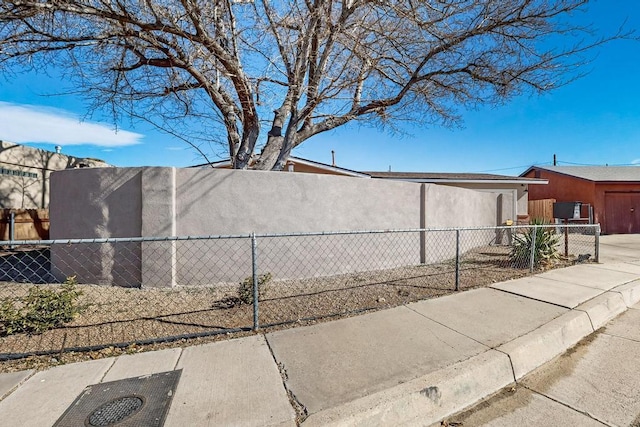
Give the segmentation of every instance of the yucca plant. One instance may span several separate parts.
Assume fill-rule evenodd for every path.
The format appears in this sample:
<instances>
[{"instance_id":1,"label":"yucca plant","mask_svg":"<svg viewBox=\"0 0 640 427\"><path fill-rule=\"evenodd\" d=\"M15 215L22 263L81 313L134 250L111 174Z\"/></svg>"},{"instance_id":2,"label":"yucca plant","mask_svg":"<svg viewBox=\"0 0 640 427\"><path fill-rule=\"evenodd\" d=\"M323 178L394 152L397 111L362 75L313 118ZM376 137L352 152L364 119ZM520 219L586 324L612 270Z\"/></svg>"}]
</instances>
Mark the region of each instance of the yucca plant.
<instances>
[{"instance_id":1,"label":"yucca plant","mask_svg":"<svg viewBox=\"0 0 640 427\"><path fill-rule=\"evenodd\" d=\"M537 225L538 226L549 225L549 223L541 219L534 219L531 224L532 226L523 233L514 235L513 247L510 254L511 261L518 266L529 266L531 262L532 246L535 241L533 250L534 260L534 267L548 264L554 260L559 258L559 252L557 246L561 236L556 234L553 228L549 227L532 227Z\"/></svg>"}]
</instances>

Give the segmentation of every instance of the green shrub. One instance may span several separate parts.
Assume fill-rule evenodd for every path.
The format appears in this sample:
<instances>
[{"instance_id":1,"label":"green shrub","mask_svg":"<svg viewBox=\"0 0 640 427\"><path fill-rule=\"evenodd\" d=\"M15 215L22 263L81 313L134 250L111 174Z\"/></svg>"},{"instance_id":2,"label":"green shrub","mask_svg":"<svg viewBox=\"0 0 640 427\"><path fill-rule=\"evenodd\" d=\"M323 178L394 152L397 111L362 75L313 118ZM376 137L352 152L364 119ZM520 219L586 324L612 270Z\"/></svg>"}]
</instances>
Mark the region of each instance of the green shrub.
<instances>
[{"instance_id":1,"label":"green shrub","mask_svg":"<svg viewBox=\"0 0 640 427\"><path fill-rule=\"evenodd\" d=\"M253 277L247 277L240 283L239 292L238 291L240 302L246 304L253 304L254 300L254 290ZM260 300L264 297L267 292L267 284L272 278L271 273L267 273L262 275L258 276L258 299Z\"/></svg>"},{"instance_id":2,"label":"green shrub","mask_svg":"<svg viewBox=\"0 0 640 427\"><path fill-rule=\"evenodd\" d=\"M82 292L77 289L77 280L73 276L68 278L58 289L51 286L35 286L31 288L26 296L14 300L6 299L0 305L0 335L8 335L20 333L38 334L50 329L60 326L74 319L81 310L77 301Z\"/></svg>"},{"instance_id":3,"label":"green shrub","mask_svg":"<svg viewBox=\"0 0 640 427\"><path fill-rule=\"evenodd\" d=\"M522 234L516 234L514 237L513 247L510 256L511 261L519 266L530 265L530 261L532 245L535 237L534 258L534 267L548 264L554 260L559 258L559 252L557 246L561 236L556 234L553 228L549 227L541 228L531 227ZM537 219L532 221L532 225L549 225L543 220Z\"/></svg>"}]
</instances>

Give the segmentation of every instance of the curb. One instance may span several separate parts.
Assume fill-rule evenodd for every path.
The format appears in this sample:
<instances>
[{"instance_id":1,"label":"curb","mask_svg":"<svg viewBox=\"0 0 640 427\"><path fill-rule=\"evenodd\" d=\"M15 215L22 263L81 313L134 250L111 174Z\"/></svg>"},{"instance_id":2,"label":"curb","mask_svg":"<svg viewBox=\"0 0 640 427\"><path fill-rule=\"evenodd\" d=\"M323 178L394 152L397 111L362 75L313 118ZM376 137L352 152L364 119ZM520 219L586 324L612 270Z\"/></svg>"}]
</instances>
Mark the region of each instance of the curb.
<instances>
[{"instance_id":1,"label":"curb","mask_svg":"<svg viewBox=\"0 0 640 427\"><path fill-rule=\"evenodd\" d=\"M527 374L573 346L586 336L594 332L589 316L584 311L570 311L533 331L498 347L497 350L503 352L509 356L512 364L515 380L518 380Z\"/></svg>"},{"instance_id":2,"label":"curb","mask_svg":"<svg viewBox=\"0 0 640 427\"><path fill-rule=\"evenodd\" d=\"M312 414L301 424L306 427L325 426L416 425L414 424L428 425L434 423L451 414L514 382L513 373L508 356L495 350L489 350L474 357L386 390L354 400L338 407L332 408Z\"/></svg>"},{"instance_id":3,"label":"curb","mask_svg":"<svg viewBox=\"0 0 640 427\"><path fill-rule=\"evenodd\" d=\"M620 293L608 291L578 306L573 310L578 311L584 311L589 317L594 331L605 325L610 320L627 310L627 306L623 298Z\"/></svg>"},{"instance_id":4,"label":"curb","mask_svg":"<svg viewBox=\"0 0 640 427\"><path fill-rule=\"evenodd\" d=\"M612 289L611 288L611 292L616 292L620 293L627 307L629 308L637 304L640 300L640 279L619 286Z\"/></svg>"}]
</instances>

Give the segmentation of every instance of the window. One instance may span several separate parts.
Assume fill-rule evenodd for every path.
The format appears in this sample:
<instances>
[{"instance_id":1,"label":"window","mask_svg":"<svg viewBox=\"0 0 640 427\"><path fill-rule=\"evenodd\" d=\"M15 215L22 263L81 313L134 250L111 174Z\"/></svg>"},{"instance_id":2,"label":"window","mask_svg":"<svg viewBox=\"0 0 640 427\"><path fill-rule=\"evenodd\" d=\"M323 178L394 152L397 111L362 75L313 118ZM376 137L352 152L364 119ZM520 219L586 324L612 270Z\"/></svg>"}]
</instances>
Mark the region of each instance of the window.
<instances>
[{"instance_id":1,"label":"window","mask_svg":"<svg viewBox=\"0 0 640 427\"><path fill-rule=\"evenodd\" d=\"M38 178L38 174L35 173L16 170L4 168L0 168L0 175L6 175L23 177L34 178Z\"/></svg>"}]
</instances>

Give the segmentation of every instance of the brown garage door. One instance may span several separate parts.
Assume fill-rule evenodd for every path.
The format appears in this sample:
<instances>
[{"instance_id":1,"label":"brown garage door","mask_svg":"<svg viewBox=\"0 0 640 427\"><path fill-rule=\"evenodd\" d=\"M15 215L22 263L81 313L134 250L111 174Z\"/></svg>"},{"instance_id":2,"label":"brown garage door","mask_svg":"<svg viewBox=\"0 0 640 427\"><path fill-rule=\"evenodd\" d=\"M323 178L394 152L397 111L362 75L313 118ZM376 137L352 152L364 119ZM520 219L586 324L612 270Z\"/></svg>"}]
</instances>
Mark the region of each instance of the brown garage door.
<instances>
[{"instance_id":1,"label":"brown garage door","mask_svg":"<svg viewBox=\"0 0 640 427\"><path fill-rule=\"evenodd\" d=\"M621 234L640 233L640 192L605 192L605 226L603 231L609 234Z\"/></svg>"}]
</instances>

